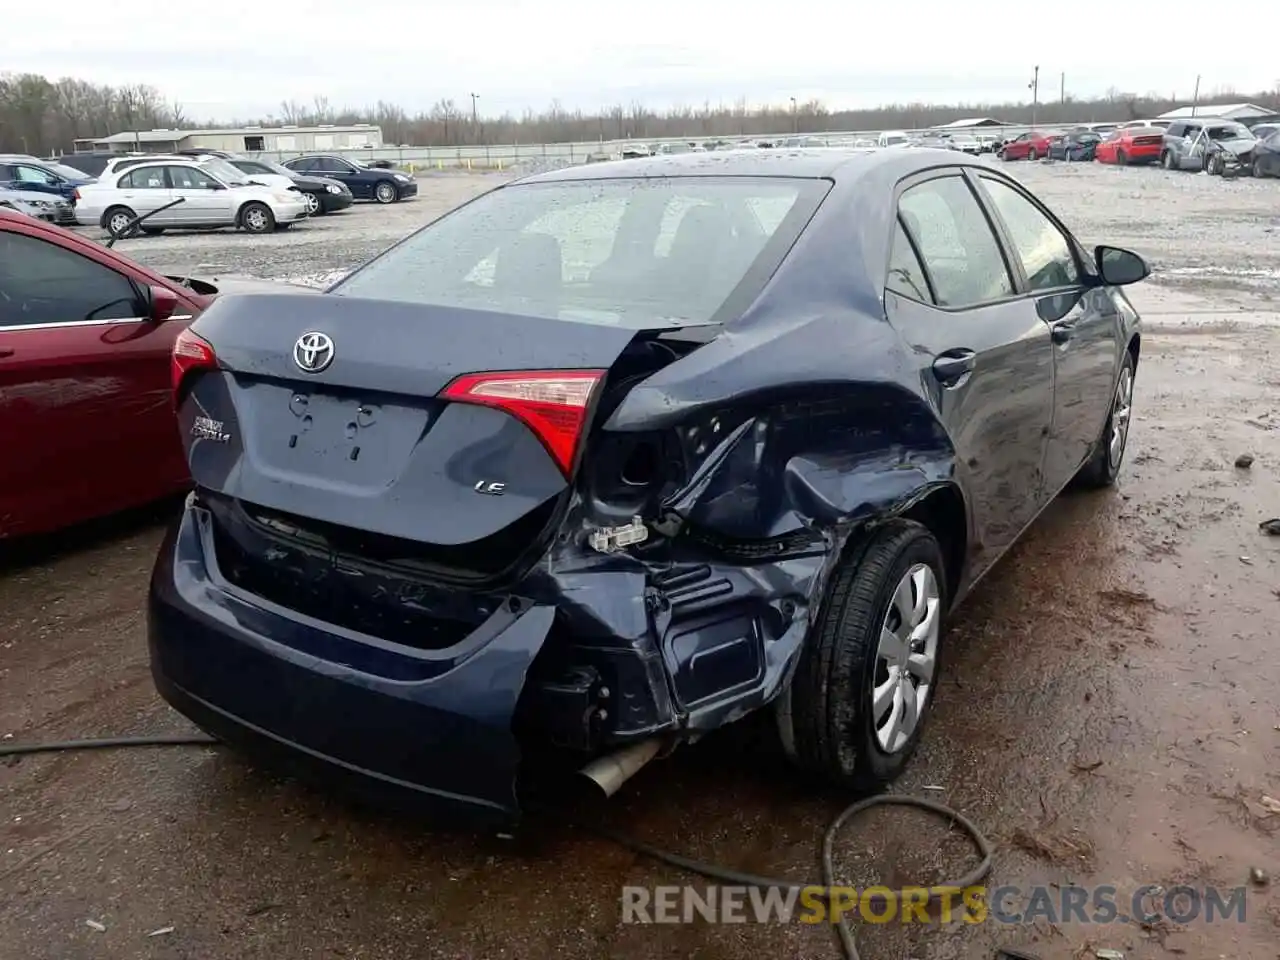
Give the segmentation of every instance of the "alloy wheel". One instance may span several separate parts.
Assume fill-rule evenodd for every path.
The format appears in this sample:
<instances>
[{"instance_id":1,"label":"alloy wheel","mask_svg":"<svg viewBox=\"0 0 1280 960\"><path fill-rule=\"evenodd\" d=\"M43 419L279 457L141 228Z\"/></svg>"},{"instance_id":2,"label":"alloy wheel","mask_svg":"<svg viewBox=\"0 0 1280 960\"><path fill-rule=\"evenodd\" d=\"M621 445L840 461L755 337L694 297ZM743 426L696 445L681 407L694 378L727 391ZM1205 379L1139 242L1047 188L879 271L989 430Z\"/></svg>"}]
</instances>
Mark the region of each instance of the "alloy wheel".
<instances>
[{"instance_id":1,"label":"alloy wheel","mask_svg":"<svg viewBox=\"0 0 1280 960\"><path fill-rule=\"evenodd\" d=\"M256 232L264 230L266 226L266 215L262 210L255 208L246 212L245 217L246 224L251 230Z\"/></svg>"},{"instance_id":2,"label":"alloy wheel","mask_svg":"<svg viewBox=\"0 0 1280 960\"><path fill-rule=\"evenodd\" d=\"M907 571L897 585L881 628L872 689L872 720L879 745L884 752L893 753L907 744L920 721L927 705L935 671L942 620L940 589L935 573L927 564L917 563Z\"/></svg>"},{"instance_id":3,"label":"alloy wheel","mask_svg":"<svg viewBox=\"0 0 1280 960\"><path fill-rule=\"evenodd\" d=\"M111 216L108 221L108 231L113 235L120 234L128 225L132 221L133 217L123 213L118 213Z\"/></svg>"},{"instance_id":4,"label":"alloy wheel","mask_svg":"<svg viewBox=\"0 0 1280 960\"><path fill-rule=\"evenodd\" d=\"M1108 452L1111 467L1113 471L1118 469L1123 457L1130 425L1132 398L1133 376L1132 371L1127 365L1121 372L1113 404Z\"/></svg>"},{"instance_id":5,"label":"alloy wheel","mask_svg":"<svg viewBox=\"0 0 1280 960\"><path fill-rule=\"evenodd\" d=\"M304 193L304 197L308 216L314 216L319 210L321 205L317 196L312 193Z\"/></svg>"},{"instance_id":6,"label":"alloy wheel","mask_svg":"<svg viewBox=\"0 0 1280 960\"><path fill-rule=\"evenodd\" d=\"M376 189L376 199L381 203L387 204L393 202L395 198L395 188L387 183L381 183Z\"/></svg>"}]
</instances>

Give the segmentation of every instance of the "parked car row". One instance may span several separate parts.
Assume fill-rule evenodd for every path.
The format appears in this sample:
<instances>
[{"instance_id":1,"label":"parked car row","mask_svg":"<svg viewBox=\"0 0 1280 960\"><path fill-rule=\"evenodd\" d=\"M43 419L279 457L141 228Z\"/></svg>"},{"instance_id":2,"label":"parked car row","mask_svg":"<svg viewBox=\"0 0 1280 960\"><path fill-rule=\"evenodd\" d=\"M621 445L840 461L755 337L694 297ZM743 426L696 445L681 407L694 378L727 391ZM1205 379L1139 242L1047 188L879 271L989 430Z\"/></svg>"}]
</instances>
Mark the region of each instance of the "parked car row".
<instances>
[{"instance_id":1,"label":"parked car row","mask_svg":"<svg viewBox=\"0 0 1280 960\"><path fill-rule=\"evenodd\" d=\"M335 156L307 155L281 163L214 150L185 150L170 154L76 154L53 161L26 155L0 155L0 206L59 224L99 225L115 235L123 229L155 235L169 228L212 228L232 226L257 234L287 227L304 218L342 210L361 198L389 204L416 196L419 187L411 175L395 169L363 164Z\"/></svg>"},{"instance_id":2,"label":"parked car row","mask_svg":"<svg viewBox=\"0 0 1280 960\"><path fill-rule=\"evenodd\" d=\"M1044 158L1086 161L1123 165L1158 164L1168 170L1204 172L1214 175L1248 174L1257 177L1280 177L1280 122L1259 123L1252 128L1237 120L1209 117L1197 117L1177 120L1140 120L1120 125L1104 133L1096 128L1081 127L1070 131L1029 131L1002 143L996 154L1003 160L1036 160Z\"/></svg>"}]
</instances>

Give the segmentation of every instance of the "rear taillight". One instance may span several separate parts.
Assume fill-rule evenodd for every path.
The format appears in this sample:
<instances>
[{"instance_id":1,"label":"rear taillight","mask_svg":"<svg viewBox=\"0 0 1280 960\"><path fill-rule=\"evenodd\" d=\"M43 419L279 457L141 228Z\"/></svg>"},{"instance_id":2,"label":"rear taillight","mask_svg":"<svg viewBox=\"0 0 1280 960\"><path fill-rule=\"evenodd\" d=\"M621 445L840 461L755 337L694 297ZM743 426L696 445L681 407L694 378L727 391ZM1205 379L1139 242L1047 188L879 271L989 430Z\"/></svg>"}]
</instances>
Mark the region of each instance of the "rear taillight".
<instances>
[{"instance_id":1,"label":"rear taillight","mask_svg":"<svg viewBox=\"0 0 1280 960\"><path fill-rule=\"evenodd\" d=\"M202 338L187 328L180 333L175 341L171 358L171 383L175 405L180 399L180 392L183 382L189 374L201 370L217 369L217 360L213 347Z\"/></svg>"},{"instance_id":2,"label":"rear taillight","mask_svg":"<svg viewBox=\"0 0 1280 960\"><path fill-rule=\"evenodd\" d=\"M547 448L566 476L571 474L580 439L595 389L606 373L602 370L574 371L522 371L469 374L458 377L442 391L441 396L452 401L490 406L500 409L525 423Z\"/></svg>"}]
</instances>

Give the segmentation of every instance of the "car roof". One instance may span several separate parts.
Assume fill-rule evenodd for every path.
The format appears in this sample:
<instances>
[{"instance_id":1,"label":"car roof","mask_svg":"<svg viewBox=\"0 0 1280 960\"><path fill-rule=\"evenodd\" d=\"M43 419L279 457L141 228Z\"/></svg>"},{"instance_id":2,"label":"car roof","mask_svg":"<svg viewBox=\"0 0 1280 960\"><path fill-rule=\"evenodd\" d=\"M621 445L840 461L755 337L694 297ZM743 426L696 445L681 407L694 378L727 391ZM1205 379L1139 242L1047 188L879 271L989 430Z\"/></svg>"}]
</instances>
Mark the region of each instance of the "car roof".
<instances>
[{"instance_id":1,"label":"car roof","mask_svg":"<svg viewBox=\"0 0 1280 960\"><path fill-rule=\"evenodd\" d=\"M895 174L900 177L941 165L990 167L976 159L966 157L957 151L922 149L899 151L871 151L856 148L826 147L762 151L749 149L635 158L551 171L520 179L517 183L567 182L582 180L675 177L789 177L823 179L844 182L855 180L872 171Z\"/></svg>"}]
</instances>

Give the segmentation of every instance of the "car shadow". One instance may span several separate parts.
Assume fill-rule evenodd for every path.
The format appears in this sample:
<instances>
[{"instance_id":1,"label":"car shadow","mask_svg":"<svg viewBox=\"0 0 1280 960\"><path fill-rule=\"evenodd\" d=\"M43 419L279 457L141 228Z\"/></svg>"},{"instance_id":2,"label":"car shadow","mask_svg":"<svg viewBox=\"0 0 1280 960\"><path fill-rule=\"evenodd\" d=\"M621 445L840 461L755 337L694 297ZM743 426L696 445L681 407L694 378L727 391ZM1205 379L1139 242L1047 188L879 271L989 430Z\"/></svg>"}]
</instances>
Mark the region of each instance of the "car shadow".
<instances>
[{"instance_id":1,"label":"car shadow","mask_svg":"<svg viewBox=\"0 0 1280 960\"><path fill-rule=\"evenodd\" d=\"M69 555L102 546L169 524L179 515L185 496L184 492L132 509L72 526L52 533L17 537L0 541L0 577L34 566L51 563Z\"/></svg>"}]
</instances>

